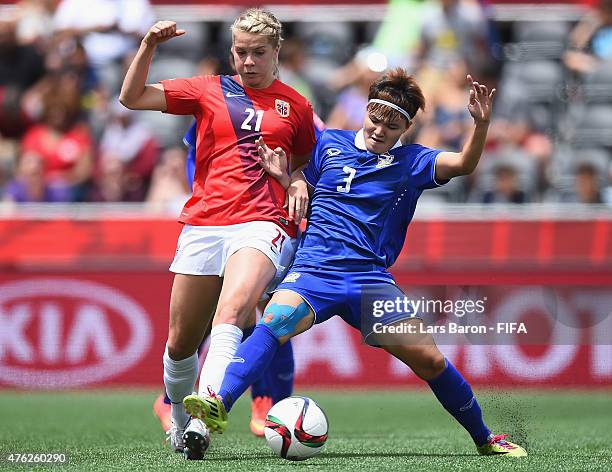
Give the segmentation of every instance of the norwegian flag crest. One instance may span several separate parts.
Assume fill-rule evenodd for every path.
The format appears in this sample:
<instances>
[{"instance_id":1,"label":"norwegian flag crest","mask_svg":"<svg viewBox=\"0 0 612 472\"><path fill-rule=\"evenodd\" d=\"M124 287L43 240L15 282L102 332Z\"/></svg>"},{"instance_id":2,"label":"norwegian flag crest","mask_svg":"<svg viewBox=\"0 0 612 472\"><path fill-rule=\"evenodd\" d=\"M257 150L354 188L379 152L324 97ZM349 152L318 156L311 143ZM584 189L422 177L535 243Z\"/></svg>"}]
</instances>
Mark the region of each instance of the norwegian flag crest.
<instances>
[{"instance_id":1,"label":"norwegian flag crest","mask_svg":"<svg viewBox=\"0 0 612 472\"><path fill-rule=\"evenodd\" d=\"M275 108L281 117L288 117L290 112L290 104L282 100L276 99L275 102Z\"/></svg>"}]
</instances>

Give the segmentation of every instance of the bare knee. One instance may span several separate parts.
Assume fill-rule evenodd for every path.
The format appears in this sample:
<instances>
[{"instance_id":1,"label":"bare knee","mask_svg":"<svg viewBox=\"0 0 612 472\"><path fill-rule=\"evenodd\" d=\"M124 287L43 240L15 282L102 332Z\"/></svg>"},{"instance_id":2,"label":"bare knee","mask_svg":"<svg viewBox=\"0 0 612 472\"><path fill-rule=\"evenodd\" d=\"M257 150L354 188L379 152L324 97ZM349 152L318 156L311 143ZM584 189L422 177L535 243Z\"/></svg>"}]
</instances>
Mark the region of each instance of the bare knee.
<instances>
[{"instance_id":1,"label":"bare knee","mask_svg":"<svg viewBox=\"0 0 612 472\"><path fill-rule=\"evenodd\" d=\"M227 303L219 306L214 318L213 325L224 324L229 324L240 327L242 329L246 326L254 324L254 311L253 307L246 306L246 304L238 303L233 303Z\"/></svg>"},{"instance_id":2,"label":"bare knee","mask_svg":"<svg viewBox=\"0 0 612 472\"><path fill-rule=\"evenodd\" d=\"M440 375L446 369L446 361L444 356L438 349L427 349L420 353L414 361L411 366L410 366L417 376L423 380L427 381L432 380Z\"/></svg>"},{"instance_id":3,"label":"bare knee","mask_svg":"<svg viewBox=\"0 0 612 472\"><path fill-rule=\"evenodd\" d=\"M177 361L185 359L193 355L197 351L197 347L192 341L180 336L177 330L170 330L167 342L167 348L169 357L173 360Z\"/></svg>"}]
</instances>

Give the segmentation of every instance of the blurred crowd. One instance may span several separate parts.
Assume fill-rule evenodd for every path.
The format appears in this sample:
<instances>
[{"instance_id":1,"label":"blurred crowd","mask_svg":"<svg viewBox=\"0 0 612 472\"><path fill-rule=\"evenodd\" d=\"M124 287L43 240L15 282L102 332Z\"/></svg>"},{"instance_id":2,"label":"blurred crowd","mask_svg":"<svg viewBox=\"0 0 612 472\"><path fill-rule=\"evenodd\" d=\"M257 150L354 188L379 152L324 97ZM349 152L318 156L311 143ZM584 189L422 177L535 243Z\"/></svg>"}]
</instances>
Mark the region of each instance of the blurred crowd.
<instances>
[{"instance_id":1,"label":"blurred crowd","mask_svg":"<svg viewBox=\"0 0 612 472\"><path fill-rule=\"evenodd\" d=\"M476 173L428 193L430 202L528 203L534 202L612 203L612 0L601 0L577 21L521 22L512 24L509 31L502 31L489 17L487 7L475 0L391 0L384 21L358 24L338 21L286 23L279 70L280 78L306 96L329 128L360 129L370 83L387 69L403 65L416 76L427 97L426 111L411 129L408 141L459 152L472 121L467 110L466 73L498 90L488 144ZM179 205L190 193L185 174L186 151L181 140L190 123L190 117L176 117L154 112L133 112L122 107L116 100L125 71L142 37L157 18L148 0L22 0L0 23L0 200L16 202L145 202ZM149 75L149 82L174 77L232 72L229 61L230 23L193 22L181 25L188 33L160 46Z\"/></svg>"}]
</instances>

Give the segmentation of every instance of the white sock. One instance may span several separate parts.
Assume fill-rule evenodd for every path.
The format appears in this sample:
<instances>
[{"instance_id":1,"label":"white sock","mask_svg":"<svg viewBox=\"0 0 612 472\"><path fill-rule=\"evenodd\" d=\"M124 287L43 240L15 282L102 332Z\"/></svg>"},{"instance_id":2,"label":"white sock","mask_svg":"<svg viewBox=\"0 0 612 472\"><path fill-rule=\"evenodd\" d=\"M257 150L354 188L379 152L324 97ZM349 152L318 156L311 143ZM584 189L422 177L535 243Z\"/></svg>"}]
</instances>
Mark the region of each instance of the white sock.
<instances>
[{"instance_id":1,"label":"white sock","mask_svg":"<svg viewBox=\"0 0 612 472\"><path fill-rule=\"evenodd\" d=\"M208 386L216 393L220 390L224 375L227 367L233 358L242 340L243 334L242 330L235 325L227 324L221 324L212 328L210 339L210 346L200 375L199 390L199 395L203 396L208 394Z\"/></svg>"},{"instance_id":2,"label":"white sock","mask_svg":"<svg viewBox=\"0 0 612 472\"><path fill-rule=\"evenodd\" d=\"M169 357L167 345L163 356L164 372L164 382L167 394L171 401L171 416L174 424L180 428L187 424L189 417L185 410L182 402L184 397L192 393L197 379L198 361L198 357L197 352L185 359L178 361L174 360Z\"/></svg>"}]
</instances>

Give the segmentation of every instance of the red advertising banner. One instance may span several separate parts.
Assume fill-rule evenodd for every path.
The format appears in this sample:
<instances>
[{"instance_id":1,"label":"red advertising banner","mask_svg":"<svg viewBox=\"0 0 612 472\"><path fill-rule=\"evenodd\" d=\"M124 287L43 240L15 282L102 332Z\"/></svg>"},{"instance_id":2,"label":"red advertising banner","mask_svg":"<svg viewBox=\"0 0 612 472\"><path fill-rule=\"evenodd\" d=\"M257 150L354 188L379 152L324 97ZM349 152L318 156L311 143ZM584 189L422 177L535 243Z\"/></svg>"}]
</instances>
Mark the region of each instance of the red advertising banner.
<instances>
[{"instance_id":1,"label":"red advertising banner","mask_svg":"<svg viewBox=\"0 0 612 472\"><path fill-rule=\"evenodd\" d=\"M181 226L170 219L114 217L98 219L23 217L0 220L0 387L36 389L99 386L149 386L162 385L161 357L167 334L167 313L172 274L167 271ZM551 339L513 339L506 343L482 341L460 342L453 338L442 338L443 350L475 384L517 386L612 386L612 321L608 307L612 305L612 219L600 214L592 218L560 219L545 218L472 220L454 217L417 219L411 226L403 252L392 270L397 282L409 296L428 298L437 293L435 287L476 286L489 300L487 307L492 322L521 322L544 312L556 314ZM317 386L397 386L421 384L417 378L382 350L363 345L360 334L336 317L294 340L298 384ZM543 296L534 295L533 287L545 288ZM586 323L584 330L567 330ZM558 330L565 338L555 337Z\"/></svg>"},{"instance_id":2,"label":"red advertising banner","mask_svg":"<svg viewBox=\"0 0 612 472\"><path fill-rule=\"evenodd\" d=\"M500 273L512 270L520 270L527 273L538 271L597 274L612 274L612 219L551 219L513 220L507 219L475 220L438 218L414 221L410 227L403 251L393 269L399 273L408 272L491 271ZM171 220L163 219L81 219L14 219L0 220L0 270L39 270L45 268L81 268L86 270L110 268L117 271L129 268L165 270L173 257L181 225Z\"/></svg>"},{"instance_id":3,"label":"red advertising banner","mask_svg":"<svg viewBox=\"0 0 612 472\"><path fill-rule=\"evenodd\" d=\"M79 271L20 275L3 273L0 277L0 387L35 389L74 388L96 386L156 386L162 383L162 354L167 332L167 310L172 275L166 272L119 271L88 272ZM475 384L505 386L554 386L567 385L589 387L612 385L612 344L606 336L612 336L612 317L600 317L596 311L602 306L609 307L612 300L612 287L574 287L569 298L556 302L555 309L565 317L564 327L580 324L581 319L595 320L581 335L563 339L557 344L552 337L546 345L520 346L519 342L500 345L486 344L455 343L453 339L441 349ZM417 385L422 384L409 370L382 350L364 345L358 332L337 317L294 339L298 384L312 386L330 386L339 385L356 387ZM516 275L515 286L505 288L495 298L491 311L496 321L525 321L539 311L551 309L520 285L520 275ZM406 294L419 294L419 286L405 287ZM420 283L425 284L430 280L422 275Z\"/></svg>"}]
</instances>

